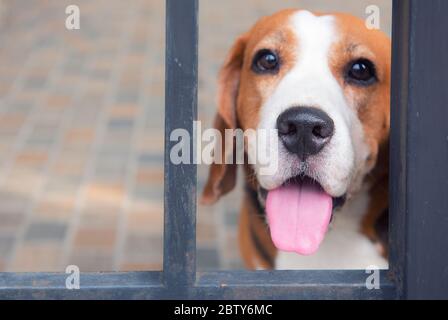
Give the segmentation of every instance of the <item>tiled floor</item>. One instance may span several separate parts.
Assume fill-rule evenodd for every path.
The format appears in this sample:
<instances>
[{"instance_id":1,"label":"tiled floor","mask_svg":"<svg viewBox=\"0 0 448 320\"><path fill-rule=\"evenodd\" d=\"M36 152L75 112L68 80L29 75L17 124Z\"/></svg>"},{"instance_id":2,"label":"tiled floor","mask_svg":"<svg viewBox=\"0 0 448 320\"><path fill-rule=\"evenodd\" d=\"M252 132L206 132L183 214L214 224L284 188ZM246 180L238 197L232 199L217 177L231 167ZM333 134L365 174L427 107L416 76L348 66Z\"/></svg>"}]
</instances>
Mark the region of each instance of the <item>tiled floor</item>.
<instances>
[{"instance_id":1,"label":"tiled floor","mask_svg":"<svg viewBox=\"0 0 448 320\"><path fill-rule=\"evenodd\" d=\"M11 271L61 271L69 264L76 264L84 271L101 270L158 269L161 264L162 245L163 135L163 95L164 25L162 1L111 1L107 0L77 1L81 9L81 31L69 31L65 29L65 7L73 1L23 1L4 1L0 37L0 89L1 93L0 134L0 269Z\"/></svg>"},{"instance_id":2,"label":"tiled floor","mask_svg":"<svg viewBox=\"0 0 448 320\"><path fill-rule=\"evenodd\" d=\"M83 271L136 270L160 270L162 259L163 198L164 52L164 0L76 0L0 0L0 271L63 271L68 264L76 264ZM312 9L346 10L362 15L367 4L378 3L386 12L385 28L388 32L390 0L364 1L285 0L281 1L257 0L236 1L200 0L200 37L199 108L200 118L208 126L215 112L216 74L233 39L248 28L259 17L283 8L300 6ZM235 191L215 207L198 207L198 261L200 269L242 267L236 244L236 230L239 193ZM78 4L81 10L81 30L65 30L65 7L70 4ZM208 168L201 166L199 170L199 187L203 185Z\"/></svg>"}]
</instances>

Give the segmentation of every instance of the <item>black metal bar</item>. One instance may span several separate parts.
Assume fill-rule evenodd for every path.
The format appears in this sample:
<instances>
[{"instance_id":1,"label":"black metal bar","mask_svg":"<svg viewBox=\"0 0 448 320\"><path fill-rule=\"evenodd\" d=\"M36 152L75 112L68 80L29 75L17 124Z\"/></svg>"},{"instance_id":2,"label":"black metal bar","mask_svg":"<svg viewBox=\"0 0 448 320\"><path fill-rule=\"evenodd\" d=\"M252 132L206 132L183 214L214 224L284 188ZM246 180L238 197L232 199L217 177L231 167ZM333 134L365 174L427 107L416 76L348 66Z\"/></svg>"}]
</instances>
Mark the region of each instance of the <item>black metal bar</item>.
<instances>
[{"instance_id":1,"label":"black metal bar","mask_svg":"<svg viewBox=\"0 0 448 320\"><path fill-rule=\"evenodd\" d=\"M406 118L408 99L408 76L409 54L409 30L410 26L409 21L409 1L398 1L394 0L393 4L392 35L392 63L391 114L390 151L390 173L389 186L390 190L389 227L389 239L390 251L389 264L401 297L403 296L403 286L404 276L406 231L405 224L405 219L407 192L406 188L407 180L406 156L407 138L407 127Z\"/></svg>"},{"instance_id":2,"label":"black metal bar","mask_svg":"<svg viewBox=\"0 0 448 320\"><path fill-rule=\"evenodd\" d=\"M76 289L70 290L66 288L66 278L70 275L62 273L0 273L0 300L27 299L157 299L164 298L166 291L162 284L162 272L127 272L125 273L80 273L80 290Z\"/></svg>"},{"instance_id":3,"label":"black metal bar","mask_svg":"<svg viewBox=\"0 0 448 320\"><path fill-rule=\"evenodd\" d=\"M170 134L177 129L186 129L190 135L190 147L193 147L193 121L197 119L197 81L198 47L198 0L166 0L166 75L165 124L165 203L164 244L164 282L168 287L176 288L192 286L195 280L196 264L196 186L197 170L195 164L173 164L170 160L170 151L172 146L178 142L170 142Z\"/></svg>"},{"instance_id":4,"label":"black metal bar","mask_svg":"<svg viewBox=\"0 0 448 320\"><path fill-rule=\"evenodd\" d=\"M247 271L198 273L198 279L194 287L188 289L176 287L163 287L161 272L98 273L88 273L80 275L80 290L67 290L65 284L66 274L40 273L0 273L0 299L166 299L170 298L179 299L318 299L392 299L396 297L394 285L388 278L386 270L380 272L380 289L368 290L365 285L368 275L363 271L311 271L259 271L255 272Z\"/></svg>"},{"instance_id":5,"label":"black metal bar","mask_svg":"<svg viewBox=\"0 0 448 320\"><path fill-rule=\"evenodd\" d=\"M396 299L395 285L390 281L388 271L380 271L380 289L367 290L366 281L369 275L363 270L301 270L299 271L257 271L213 272L198 274L198 279L196 295L202 298L211 299L274 299L297 300L324 299Z\"/></svg>"},{"instance_id":6,"label":"black metal bar","mask_svg":"<svg viewBox=\"0 0 448 320\"><path fill-rule=\"evenodd\" d=\"M392 209L393 213L391 222L393 253L391 261L397 282L400 297L410 299L448 298L448 257L446 253L448 246L448 127L448 90L445 76L448 72L448 61L446 57L448 50L448 22L445 15L448 10L448 0L423 1L419 0L400 1L394 0L394 58L392 107L391 168L394 173L391 183Z\"/></svg>"}]
</instances>

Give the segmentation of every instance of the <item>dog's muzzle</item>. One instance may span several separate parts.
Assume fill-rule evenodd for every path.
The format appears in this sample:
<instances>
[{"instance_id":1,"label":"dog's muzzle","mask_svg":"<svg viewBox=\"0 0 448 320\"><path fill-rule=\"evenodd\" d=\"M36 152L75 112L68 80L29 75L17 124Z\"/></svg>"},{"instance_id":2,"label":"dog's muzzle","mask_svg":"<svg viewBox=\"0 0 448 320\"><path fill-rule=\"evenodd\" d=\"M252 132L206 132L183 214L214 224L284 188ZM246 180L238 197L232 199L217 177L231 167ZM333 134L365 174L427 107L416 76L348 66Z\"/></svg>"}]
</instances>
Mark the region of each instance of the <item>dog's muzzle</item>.
<instances>
[{"instance_id":1,"label":"dog's muzzle","mask_svg":"<svg viewBox=\"0 0 448 320\"><path fill-rule=\"evenodd\" d=\"M325 112L317 108L305 107L294 107L287 110L280 115L277 120L277 126L279 138L285 147L289 152L298 156L300 160L304 161L310 156L319 153L330 140L334 133L334 122Z\"/></svg>"}]
</instances>

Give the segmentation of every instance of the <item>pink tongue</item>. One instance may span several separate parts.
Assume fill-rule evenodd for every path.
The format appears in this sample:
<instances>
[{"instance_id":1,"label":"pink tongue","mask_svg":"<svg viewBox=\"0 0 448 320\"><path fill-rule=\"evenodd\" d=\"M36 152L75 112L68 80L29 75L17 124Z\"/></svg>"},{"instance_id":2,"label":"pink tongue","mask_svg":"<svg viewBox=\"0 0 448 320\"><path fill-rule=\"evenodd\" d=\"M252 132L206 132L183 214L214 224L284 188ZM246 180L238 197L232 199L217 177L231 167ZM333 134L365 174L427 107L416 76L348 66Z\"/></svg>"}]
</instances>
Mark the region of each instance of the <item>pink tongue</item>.
<instances>
[{"instance_id":1,"label":"pink tongue","mask_svg":"<svg viewBox=\"0 0 448 320\"><path fill-rule=\"evenodd\" d=\"M282 251L290 251L305 255L311 255L317 251L326 233L332 214L332 198L317 184L306 181L295 184L291 184L283 186L269 192L267 197L266 208L269 225L272 239L276 247Z\"/></svg>"}]
</instances>

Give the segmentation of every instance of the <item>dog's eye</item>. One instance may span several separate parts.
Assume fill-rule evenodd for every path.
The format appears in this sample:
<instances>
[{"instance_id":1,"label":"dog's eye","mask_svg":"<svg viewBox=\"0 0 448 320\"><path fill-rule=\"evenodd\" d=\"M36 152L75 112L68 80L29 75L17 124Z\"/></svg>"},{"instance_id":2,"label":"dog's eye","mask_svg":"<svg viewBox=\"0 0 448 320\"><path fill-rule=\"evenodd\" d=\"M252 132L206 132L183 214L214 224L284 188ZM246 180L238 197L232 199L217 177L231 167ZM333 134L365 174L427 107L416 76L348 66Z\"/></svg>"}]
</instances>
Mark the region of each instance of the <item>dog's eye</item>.
<instances>
[{"instance_id":1,"label":"dog's eye","mask_svg":"<svg viewBox=\"0 0 448 320\"><path fill-rule=\"evenodd\" d=\"M350 82L361 85L369 85L373 83L377 80L376 74L376 70L374 64L370 60L364 59L360 59L350 63L347 74L347 80Z\"/></svg>"},{"instance_id":2,"label":"dog's eye","mask_svg":"<svg viewBox=\"0 0 448 320\"><path fill-rule=\"evenodd\" d=\"M278 69L279 65L279 61L278 57L275 53L270 50L266 49L265 49L258 51L254 58L253 62L252 67L254 71L259 73L276 72Z\"/></svg>"}]
</instances>

